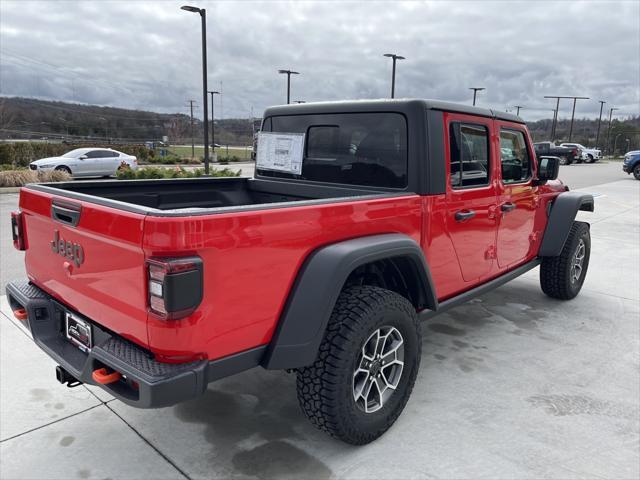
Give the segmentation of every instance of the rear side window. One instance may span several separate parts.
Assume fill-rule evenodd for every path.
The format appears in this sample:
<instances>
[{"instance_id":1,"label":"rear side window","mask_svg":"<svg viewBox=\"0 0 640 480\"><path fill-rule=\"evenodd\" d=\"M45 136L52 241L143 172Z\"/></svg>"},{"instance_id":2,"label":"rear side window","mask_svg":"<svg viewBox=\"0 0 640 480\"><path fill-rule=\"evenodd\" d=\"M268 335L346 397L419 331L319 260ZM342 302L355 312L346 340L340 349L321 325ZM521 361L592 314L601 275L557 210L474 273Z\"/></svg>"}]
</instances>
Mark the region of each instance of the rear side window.
<instances>
[{"instance_id":1,"label":"rear side window","mask_svg":"<svg viewBox=\"0 0 640 480\"><path fill-rule=\"evenodd\" d=\"M488 131L485 126L459 123L451 123L450 128L450 183L453 188L465 188L489 185L490 176Z\"/></svg>"},{"instance_id":2,"label":"rear side window","mask_svg":"<svg viewBox=\"0 0 640 480\"><path fill-rule=\"evenodd\" d=\"M526 182L531 176L531 161L526 144L524 133L520 131L503 129L500 133L500 142L501 164L502 177L503 183L515 183Z\"/></svg>"},{"instance_id":3,"label":"rear side window","mask_svg":"<svg viewBox=\"0 0 640 480\"><path fill-rule=\"evenodd\" d=\"M395 113L355 113L351 114L328 114L285 116L270 117L264 121L264 131L288 133L305 133L305 146L301 175L284 172L258 169L258 173L263 176L298 179L321 182L387 188L403 188L407 186L407 129L405 116Z\"/></svg>"}]
</instances>

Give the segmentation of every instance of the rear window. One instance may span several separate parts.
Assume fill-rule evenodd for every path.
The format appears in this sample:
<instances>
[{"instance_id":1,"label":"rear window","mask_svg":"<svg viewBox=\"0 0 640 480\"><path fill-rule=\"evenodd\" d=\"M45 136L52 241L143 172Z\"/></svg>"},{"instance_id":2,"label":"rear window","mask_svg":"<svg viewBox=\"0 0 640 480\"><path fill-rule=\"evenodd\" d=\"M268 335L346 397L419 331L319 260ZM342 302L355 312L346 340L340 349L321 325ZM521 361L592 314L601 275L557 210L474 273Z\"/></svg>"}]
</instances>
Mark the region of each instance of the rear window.
<instances>
[{"instance_id":1,"label":"rear window","mask_svg":"<svg viewBox=\"0 0 640 480\"><path fill-rule=\"evenodd\" d=\"M291 178L312 181L363 186L391 188L403 188L407 186L407 128L405 116L395 113L355 113L353 114L328 114L285 116L277 116L266 119L263 130L267 132L290 133L305 133L305 143L301 174L258 169L258 175L280 178Z\"/></svg>"}]
</instances>

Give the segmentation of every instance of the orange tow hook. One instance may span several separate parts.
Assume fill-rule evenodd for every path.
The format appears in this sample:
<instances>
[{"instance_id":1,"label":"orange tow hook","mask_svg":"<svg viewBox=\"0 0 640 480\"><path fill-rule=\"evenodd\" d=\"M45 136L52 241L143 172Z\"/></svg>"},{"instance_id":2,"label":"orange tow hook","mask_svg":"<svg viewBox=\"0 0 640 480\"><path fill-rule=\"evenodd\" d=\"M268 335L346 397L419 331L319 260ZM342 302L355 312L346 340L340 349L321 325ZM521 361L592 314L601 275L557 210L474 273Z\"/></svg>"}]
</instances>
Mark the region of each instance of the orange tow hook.
<instances>
[{"instance_id":1,"label":"orange tow hook","mask_svg":"<svg viewBox=\"0 0 640 480\"><path fill-rule=\"evenodd\" d=\"M14 309L13 313L16 319L23 321L27 319L27 313L26 309L22 308L20 308L15 310Z\"/></svg>"},{"instance_id":2,"label":"orange tow hook","mask_svg":"<svg viewBox=\"0 0 640 480\"><path fill-rule=\"evenodd\" d=\"M107 384L113 383L119 380L123 376L118 372L112 371L114 372L109 373L107 368L100 368L92 372L92 377L94 381L100 384L106 385Z\"/></svg>"}]
</instances>

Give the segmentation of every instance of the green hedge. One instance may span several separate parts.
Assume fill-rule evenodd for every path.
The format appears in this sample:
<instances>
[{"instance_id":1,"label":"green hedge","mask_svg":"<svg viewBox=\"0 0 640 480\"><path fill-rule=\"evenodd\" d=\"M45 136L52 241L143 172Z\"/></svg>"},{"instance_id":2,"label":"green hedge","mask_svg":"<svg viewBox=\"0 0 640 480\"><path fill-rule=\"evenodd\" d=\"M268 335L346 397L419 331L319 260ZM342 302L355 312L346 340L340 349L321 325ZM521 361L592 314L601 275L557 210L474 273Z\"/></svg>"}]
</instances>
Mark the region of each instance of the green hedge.
<instances>
[{"instance_id":1,"label":"green hedge","mask_svg":"<svg viewBox=\"0 0 640 480\"><path fill-rule=\"evenodd\" d=\"M0 143L0 165L11 165L14 167L25 167L31 162L42 158L60 156L67 152L77 148L112 148L127 154L136 156L139 162L153 162L155 158L155 152L144 145L120 145L98 144L72 144L29 142L17 142L15 143Z\"/></svg>"},{"instance_id":2,"label":"green hedge","mask_svg":"<svg viewBox=\"0 0 640 480\"><path fill-rule=\"evenodd\" d=\"M117 173L118 180L128 180L141 179L186 178L201 177L204 173L204 169L199 168L191 170L187 170L178 166L174 168L168 168L149 166L133 170L129 168L121 168ZM210 170L210 176L215 177L235 177L240 176L241 172L240 170L235 171L231 169L225 168L220 170L214 169Z\"/></svg>"}]
</instances>

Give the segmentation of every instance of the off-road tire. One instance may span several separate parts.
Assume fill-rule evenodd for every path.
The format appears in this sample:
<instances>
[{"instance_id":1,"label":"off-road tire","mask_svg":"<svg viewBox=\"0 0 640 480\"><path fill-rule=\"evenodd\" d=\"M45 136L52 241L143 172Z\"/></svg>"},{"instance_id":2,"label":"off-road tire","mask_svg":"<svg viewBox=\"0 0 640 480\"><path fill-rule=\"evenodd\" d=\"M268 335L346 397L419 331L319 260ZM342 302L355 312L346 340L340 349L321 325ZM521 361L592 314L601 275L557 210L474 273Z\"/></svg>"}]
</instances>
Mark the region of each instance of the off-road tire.
<instances>
[{"instance_id":1,"label":"off-road tire","mask_svg":"<svg viewBox=\"0 0 640 480\"><path fill-rule=\"evenodd\" d=\"M634 167L633 172L634 177L636 180L640 180L640 163Z\"/></svg>"},{"instance_id":2,"label":"off-road tire","mask_svg":"<svg viewBox=\"0 0 640 480\"><path fill-rule=\"evenodd\" d=\"M584 282L588 268L591 242L589 224L582 222L574 221L564 246L560 255L555 257L543 257L540 272L540 282L543 292L550 297L563 300L568 300L574 298L580 291ZM581 240L584 243L585 251L579 278L573 281L572 266L572 262Z\"/></svg>"},{"instance_id":3,"label":"off-road tire","mask_svg":"<svg viewBox=\"0 0 640 480\"><path fill-rule=\"evenodd\" d=\"M66 166L62 165L64 166L58 166L53 170L65 172L70 175L72 175L72 172L70 168Z\"/></svg>"},{"instance_id":4,"label":"off-road tire","mask_svg":"<svg viewBox=\"0 0 640 480\"><path fill-rule=\"evenodd\" d=\"M297 370L297 395L302 411L316 427L345 442L356 445L367 444L384 434L393 424L404 409L414 385L421 359L421 326L414 307L407 299L394 292L374 286L359 286L346 289L340 294L333 311L316 360L313 364ZM372 333L384 326L395 327L401 334L404 341L404 365L397 388L379 410L367 414L356 405L353 392L353 377L362 347Z\"/></svg>"}]
</instances>

